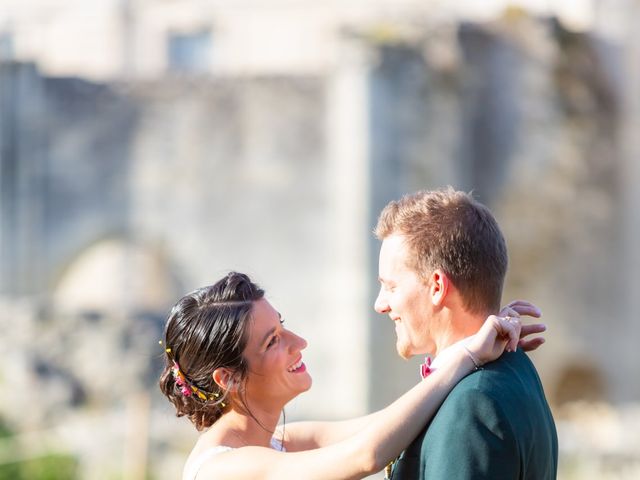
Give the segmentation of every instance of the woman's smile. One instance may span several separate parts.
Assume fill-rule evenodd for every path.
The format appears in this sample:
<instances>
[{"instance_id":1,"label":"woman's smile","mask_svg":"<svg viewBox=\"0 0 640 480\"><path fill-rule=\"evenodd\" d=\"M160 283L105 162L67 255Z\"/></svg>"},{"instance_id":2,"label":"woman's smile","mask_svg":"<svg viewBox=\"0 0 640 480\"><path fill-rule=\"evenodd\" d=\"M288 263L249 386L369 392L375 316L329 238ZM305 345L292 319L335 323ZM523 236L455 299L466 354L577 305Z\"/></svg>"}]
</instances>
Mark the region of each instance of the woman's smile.
<instances>
[{"instance_id":1,"label":"woman's smile","mask_svg":"<svg viewBox=\"0 0 640 480\"><path fill-rule=\"evenodd\" d=\"M299 359L296 363L289 367L287 371L293 373L302 373L306 371L306 367L302 360L302 356L301 355Z\"/></svg>"}]
</instances>

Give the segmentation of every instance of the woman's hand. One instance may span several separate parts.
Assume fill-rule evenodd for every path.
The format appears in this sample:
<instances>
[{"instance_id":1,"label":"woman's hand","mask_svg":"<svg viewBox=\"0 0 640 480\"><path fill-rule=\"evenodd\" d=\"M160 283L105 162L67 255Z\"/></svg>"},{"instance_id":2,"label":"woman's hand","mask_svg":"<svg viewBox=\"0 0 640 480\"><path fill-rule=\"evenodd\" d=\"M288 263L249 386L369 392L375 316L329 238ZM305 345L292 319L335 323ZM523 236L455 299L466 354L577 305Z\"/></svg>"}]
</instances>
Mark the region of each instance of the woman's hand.
<instances>
[{"instance_id":1,"label":"woman's hand","mask_svg":"<svg viewBox=\"0 0 640 480\"><path fill-rule=\"evenodd\" d=\"M482 365L498 358L505 350L510 351L515 351L519 341L522 327L518 318L512 317L502 317L490 315L480 329L472 338L466 346L470 353L475 363Z\"/></svg>"},{"instance_id":2,"label":"woman's hand","mask_svg":"<svg viewBox=\"0 0 640 480\"><path fill-rule=\"evenodd\" d=\"M530 302L521 300L511 302L501 309L498 315L500 317L514 317L519 318L524 315L536 318L540 318L542 314L540 309ZM528 335L545 332L547 327L543 324L522 325L518 346L525 351L531 351L536 349L546 341L543 337L535 337L531 339L525 339Z\"/></svg>"},{"instance_id":3,"label":"woman's hand","mask_svg":"<svg viewBox=\"0 0 640 480\"><path fill-rule=\"evenodd\" d=\"M533 304L527 301L521 300L516 300L511 302L502 308L498 314L498 316L503 317L519 317L523 315L538 318L540 318L542 314L540 309Z\"/></svg>"}]
</instances>

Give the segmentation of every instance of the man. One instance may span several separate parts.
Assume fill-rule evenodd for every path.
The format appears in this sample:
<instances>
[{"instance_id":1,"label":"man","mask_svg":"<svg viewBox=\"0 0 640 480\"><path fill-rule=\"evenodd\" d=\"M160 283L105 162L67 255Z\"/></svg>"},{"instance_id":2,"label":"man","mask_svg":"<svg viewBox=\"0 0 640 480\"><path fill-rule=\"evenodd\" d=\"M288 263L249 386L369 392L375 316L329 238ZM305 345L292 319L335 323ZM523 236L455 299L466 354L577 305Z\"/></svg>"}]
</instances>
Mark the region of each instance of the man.
<instances>
[{"instance_id":1,"label":"man","mask_svg":"<svg viewBox=\"0 0 640 480\"><path fill-rule=\"evenodd\" d=\"M434 363L422 367L425 374L436 368L457 345L478 331L487 316L498 312L507 265L506 245L497 223L488 209L463 192L455 191L450 187L443 190L417 193L389 203L380 214L375 234L382 242L379 261L380 291L375 303L376 312L388 315L395 323L397 352L404 358L429 353L435 355ZM395 480L529 479L534 480L555 479L557 470L557 436L554 422L535 368L526 355L519 349L472 373L458 384L446 399L433 419L395 463L391 478Z\"/></svg>"}]
</instances>

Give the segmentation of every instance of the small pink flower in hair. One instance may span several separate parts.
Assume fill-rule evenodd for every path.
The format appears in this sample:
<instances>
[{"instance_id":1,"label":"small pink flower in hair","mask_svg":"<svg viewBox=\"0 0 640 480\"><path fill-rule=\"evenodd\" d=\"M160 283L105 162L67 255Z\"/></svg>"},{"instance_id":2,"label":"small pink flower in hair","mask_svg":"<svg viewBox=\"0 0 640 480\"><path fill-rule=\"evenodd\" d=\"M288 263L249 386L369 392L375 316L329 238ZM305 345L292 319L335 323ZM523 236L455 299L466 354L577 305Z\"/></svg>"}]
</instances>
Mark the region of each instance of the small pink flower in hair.
<instances>
[{"instance_id":1,"label":"small pink flower in hair","mask_svg":"<svg viewBox=\"0 0 640 480\"><path fill-rule=\"evenodd\" d=\"M173 362L172 373L176 382L176 384L182 387L186 384L184 376L180 370L180 368L176 361Z\"/></svg>"},{"instance_id":2,"label":"small pink flower in hair","mask_svg":"<svg viewBox=\"0 0 640 480\"><path fill-rule=\"evenodd\" d=\"M191 389L186 386L182 385L184 386L181 386L181 391L184 396L189 397L190 397L192 393Z\"/></svg>"}]
</instances>

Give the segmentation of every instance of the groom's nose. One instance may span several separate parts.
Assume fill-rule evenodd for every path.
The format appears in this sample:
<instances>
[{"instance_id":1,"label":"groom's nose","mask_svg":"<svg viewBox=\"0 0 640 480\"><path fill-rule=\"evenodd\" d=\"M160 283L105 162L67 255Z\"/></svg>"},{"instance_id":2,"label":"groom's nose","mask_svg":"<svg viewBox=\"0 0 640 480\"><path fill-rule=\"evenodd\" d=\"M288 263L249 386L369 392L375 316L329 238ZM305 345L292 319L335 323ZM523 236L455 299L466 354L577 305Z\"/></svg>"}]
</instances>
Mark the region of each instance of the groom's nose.
<instances>
[{"instance_id":1,"label":"groom's nose","mask_svg":"<svg viewBox=\"0 0 640 480\"><path fill-rule=\"evenodd\" d=\"M374 304L374 308L377 313L384 314L389 312L390 308L388 302L384 293L381 288Z\"/></svg>"}]
</instances>

